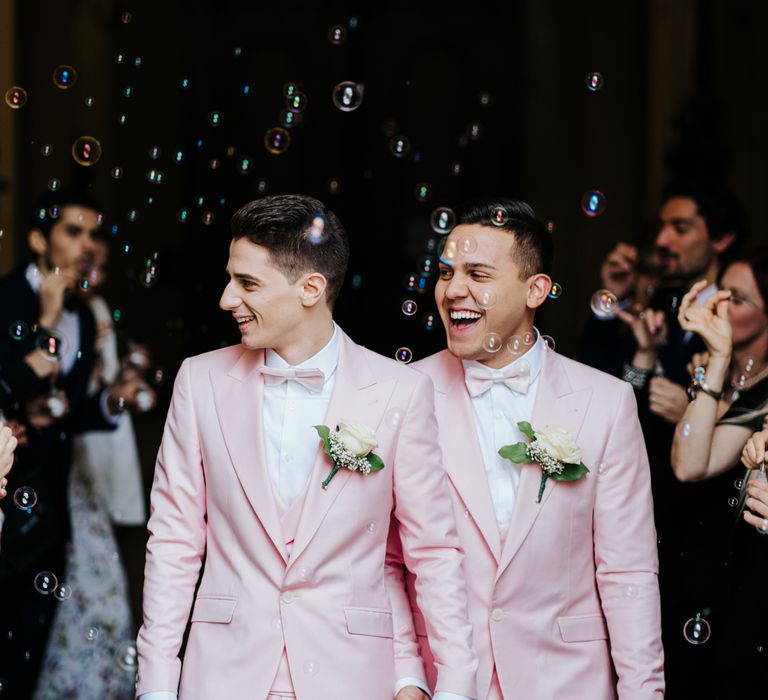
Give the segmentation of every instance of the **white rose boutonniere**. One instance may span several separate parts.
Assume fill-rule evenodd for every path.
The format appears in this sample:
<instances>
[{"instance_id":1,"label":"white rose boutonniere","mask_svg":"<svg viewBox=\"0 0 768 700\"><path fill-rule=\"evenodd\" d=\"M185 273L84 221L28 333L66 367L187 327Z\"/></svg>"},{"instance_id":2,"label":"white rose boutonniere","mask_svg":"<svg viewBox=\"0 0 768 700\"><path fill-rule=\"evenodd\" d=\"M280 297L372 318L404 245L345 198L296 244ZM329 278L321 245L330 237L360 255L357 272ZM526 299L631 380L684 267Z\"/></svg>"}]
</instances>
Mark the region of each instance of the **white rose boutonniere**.
<instances>
[{"instance_id":1,"label":"white rose boutonniere","mask_svg":"<svg viewBox=\"0 0 768 700\"><path fill-rule=\"evenodd\" d=\"M547 427L535 432L528 422L522 421L517 424L521 432L531 440L529 444L521 442L501 447L498 452L504 458L516 464L537 462L542 467L542 477L537 499L537 503L541 501L547 479L552 478L559 481L575 481L580 479L590 471L581 461L581 450L570 434L560 427Z\"/></svg>"},{"instance_id":2,"label":"white rose boutonniere","mask_svg":"<svg viewBox=\"0 0 768 700\"><path fill-rule=\"evenodd\" d=\"M313 426L317 431L323 443L324 452L329 456L333 465L332 471L322 483L322 488L326 489L334 476L342 468L346 468L352 471L357 471L367 474L381 470L385 466L380 457L371 451L378 446L375 432L369 427L361 423L352 421L340 421L335 430L331 430L328 426L322 425Z\"/></svg>"}]
</instances>

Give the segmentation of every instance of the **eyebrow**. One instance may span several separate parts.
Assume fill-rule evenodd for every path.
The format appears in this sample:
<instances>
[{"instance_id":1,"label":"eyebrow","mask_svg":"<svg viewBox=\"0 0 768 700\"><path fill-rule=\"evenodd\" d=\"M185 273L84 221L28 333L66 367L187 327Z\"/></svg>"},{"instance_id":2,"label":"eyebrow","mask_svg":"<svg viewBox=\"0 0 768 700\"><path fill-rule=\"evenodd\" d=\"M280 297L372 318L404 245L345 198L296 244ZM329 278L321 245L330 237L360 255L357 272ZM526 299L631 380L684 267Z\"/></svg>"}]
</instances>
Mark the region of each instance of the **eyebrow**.
<instances>
[{"instance_id":1,"label":"eyebrow","mask_svg":"<svg viewBox=\"0 0 768 700\"><path fill-rule=\"evenodd\" d=\"M689 225L693 225L693 218L688 218L679 217L673 218L667 222L673 225L678 225L682 224Z\"/></svg>"},{"instance_id":2,"label":"eyebrow","mask_svg":"<svg viewBox=\"0 0 768 700\"><path fill-rule=\"evenodd\" d=\"M258 278L251 275L247 273L233 273L232 276L237 279L243 281L250 281L255 283L260 284L260 280Z\"/></svg>"},{"instance_id":3,"label":"eyebrow","mask_svg":"<svg viewBox=\"0 0 768 700\"><path fill-rule=\"evenodd\" d=\"M460 265L456 265L449 263L443 262L442 260L438 262L441 266L452 269L457 267L461 267L469 271L480 268L497 271L497 268L489 263L479 262L474 262L464 263Z\"/></svg>"}]
</instances>

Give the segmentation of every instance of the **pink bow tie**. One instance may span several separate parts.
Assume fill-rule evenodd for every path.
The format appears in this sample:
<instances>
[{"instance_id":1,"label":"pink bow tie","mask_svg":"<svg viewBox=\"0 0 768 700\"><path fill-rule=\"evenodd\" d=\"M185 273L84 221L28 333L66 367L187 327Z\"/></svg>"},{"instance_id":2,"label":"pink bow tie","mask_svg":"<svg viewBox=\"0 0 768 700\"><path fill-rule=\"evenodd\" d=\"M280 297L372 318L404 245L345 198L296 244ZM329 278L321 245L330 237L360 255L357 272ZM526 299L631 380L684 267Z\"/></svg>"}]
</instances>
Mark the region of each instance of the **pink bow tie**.
<instances>
[{"instance_id":1,"label":"pink bow tie","mask_svg":"<svg viewBox=\"0 0 768 700\"><path fill-rule=\"evenodd\" d=\"M325 375L320 369L314 368L282 368L266 366L262 366L260 370L264 377L266 385L278 385L285 381L291 380L295 381L314 392L321 392L323 388L325 380Z\"/></svg>"},{"instance_id":2,"label":"pink bow tie","mask_svg":"<svg viewBox=\"0 0 768 700\"><path fill-rule=\"evenodd\" d=\"M494 374L490 368L475 366L471 366L465 370L465 381L470 397L476 397L490 389L495 382L502 382L510 389L521 394L527 394L530 383L530 368L528 362L521 362L511 367L506 368L503 374Z\"/></svg>"}]
</instances>

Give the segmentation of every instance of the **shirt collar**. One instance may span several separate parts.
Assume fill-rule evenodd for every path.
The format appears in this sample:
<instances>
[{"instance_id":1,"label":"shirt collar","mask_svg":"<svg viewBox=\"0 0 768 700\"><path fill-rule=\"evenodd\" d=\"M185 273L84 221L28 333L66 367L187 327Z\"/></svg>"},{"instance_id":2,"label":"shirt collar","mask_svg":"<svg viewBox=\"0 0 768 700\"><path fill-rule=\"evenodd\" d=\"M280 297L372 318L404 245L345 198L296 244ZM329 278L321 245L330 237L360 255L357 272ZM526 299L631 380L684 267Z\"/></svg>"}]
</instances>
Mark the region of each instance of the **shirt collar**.
<instances>
[{"instance_id":1,"label":"shirt collar","mask_svg":"<svg viewBox=\"0 0 768 700\"><path fill-rule=\"evenodd\" d=\"M338 363L340 347L340 333L338 325L333 321L334 330L332 337L324 347L314 355L301 363L295 365L291 365L284 360L275 350L270 348L266 350L265 357L265 365L271 367L280 367L313 368L320 369L323 373L327 381L334 373L337 367Z\"/></svg>"},{"instance_id":2,"label":"shirt collar","mask_svg":"<svg viewBox=\"0 0 768 700\"><path fill-rule=\"evenodd\" d=\"M523 355L516 358L507 365L501 368L491 368L481 362L474 360L462 360L462 364L466 373L467 368L473 366L478 366L483 367L492 374L499 375L515 365L524 361L528 363L530 371L530 380L532 384L536 380L541 370L543 361L544 343L537 328L533 328L536 334L536 341L530 349Z\"/></svg>"}]
</instances>

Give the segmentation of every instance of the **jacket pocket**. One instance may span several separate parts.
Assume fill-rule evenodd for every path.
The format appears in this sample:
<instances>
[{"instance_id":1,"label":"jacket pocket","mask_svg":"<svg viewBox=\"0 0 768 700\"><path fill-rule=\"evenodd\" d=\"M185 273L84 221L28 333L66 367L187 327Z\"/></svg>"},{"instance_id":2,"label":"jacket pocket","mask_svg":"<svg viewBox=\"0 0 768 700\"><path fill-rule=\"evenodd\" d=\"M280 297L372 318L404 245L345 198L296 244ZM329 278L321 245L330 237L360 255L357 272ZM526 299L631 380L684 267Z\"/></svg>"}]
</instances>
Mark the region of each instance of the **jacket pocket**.
<instances>
[{"instance_id":1,"label":"jacket pocket","mask_svg":"<svg viewBox=\"0 0 768 700\"><path fill-rule=\"evenodd\" d=\"M416 636L428 637L427 631L425 618L422 613L417 611L412 611L414 626Z\"/></svg>"},{"instance_id":2,"label":"jacket pocket","mask_svg":"<svg viewBox=\"0 0 768 700\"><path fill-rule=\"evenodd\" d=\"M558 624L563 642L577 642L603 640L608 640L608 634L605 620L602 615L584 615L580 616L561 617L556 620Z\"/></svg>"},{"instance_id":3,"label":"jacket pocket","mask_svg":"<svg viewBox=\"0 0 768 700\"><path fill-rule=\"evenodd\" d=\"M199 595L196 600L190 622L230 623L237 603L237 599L233 597L206 595Z\"/></svg>"},{"instance_id":4,"label":"jacket pocket","mask_svg":"<svg viewBox=\"0 0 768 700\"><path fill-rule=\"evenodd\" d=\"M388 638L393 638L393 626L392 613L388 610L369 608L345 607L344 610L348 632L351 634L364 635Z\"/></svg>"}]
</instances>

